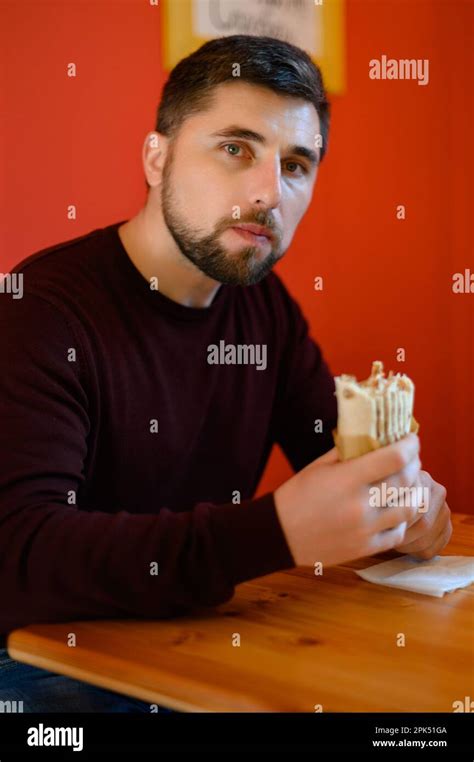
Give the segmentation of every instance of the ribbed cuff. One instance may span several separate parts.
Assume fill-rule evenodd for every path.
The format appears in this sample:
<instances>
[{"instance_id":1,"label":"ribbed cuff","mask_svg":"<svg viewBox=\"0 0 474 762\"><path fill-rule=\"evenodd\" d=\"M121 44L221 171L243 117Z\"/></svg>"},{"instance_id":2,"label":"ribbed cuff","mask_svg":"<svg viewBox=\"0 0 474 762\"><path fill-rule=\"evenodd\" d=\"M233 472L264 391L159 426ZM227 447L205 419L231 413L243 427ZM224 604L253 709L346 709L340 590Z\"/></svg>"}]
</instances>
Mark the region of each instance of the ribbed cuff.
<instances>
[{"instance_id":1,"label":"ribbed cuff","mask_svg":"<svg viewBox=\"0 0 474 762\"><path fill-rule=\"evenodd\" d=\"M229 503L213 506L211 513L211 524L217 552L221 560L222 566L230 584L235 585L251 579L295 566L295 562L288 545L276 511L273 493L269 492L258 498L250 499L238 504Z\"/></svg>"}]
</instances>

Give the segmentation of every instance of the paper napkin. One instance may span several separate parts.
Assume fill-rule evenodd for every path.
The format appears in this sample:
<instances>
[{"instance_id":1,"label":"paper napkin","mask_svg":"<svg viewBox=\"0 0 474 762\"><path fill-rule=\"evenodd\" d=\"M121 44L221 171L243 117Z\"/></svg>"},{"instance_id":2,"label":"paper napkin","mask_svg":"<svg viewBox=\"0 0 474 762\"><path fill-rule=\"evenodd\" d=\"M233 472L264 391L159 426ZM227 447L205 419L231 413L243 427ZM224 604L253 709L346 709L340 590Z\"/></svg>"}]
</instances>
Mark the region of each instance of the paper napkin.
<instances>
[{"instance_id":1,"label":"paper napkin","mask_svg":"<svg viewBox=\"0 0 474 762\"><path fill-rule=\"evenodd\" d=\"M365 580L376 584L393 587L437 597L442 597L445 593L469 586L474 580L474 557L456 556L436 556L428 560L419 560L406 555L395 559L376 564L362 570L356 570L357 574Z\"/></svg>"}]
</instances>

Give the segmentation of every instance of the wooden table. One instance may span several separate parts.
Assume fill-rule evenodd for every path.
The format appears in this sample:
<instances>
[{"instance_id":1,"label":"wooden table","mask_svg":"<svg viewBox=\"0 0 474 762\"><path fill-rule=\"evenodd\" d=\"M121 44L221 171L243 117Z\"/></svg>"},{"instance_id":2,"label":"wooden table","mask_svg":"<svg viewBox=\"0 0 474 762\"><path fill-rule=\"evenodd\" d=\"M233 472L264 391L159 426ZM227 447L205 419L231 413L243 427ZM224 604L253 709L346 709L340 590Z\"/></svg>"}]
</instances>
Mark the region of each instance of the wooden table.
<instances>
[{"instance_id":1,"label":"wooden table","mask_svg":"<svg viewBox=\"0 0 474 762\"><path fill-rule=\"evenodd\" d=\"M233 600L214 609L199 610L192 616L167 621L115 620L85 621L27 626L10 633L7 645L11 658L158 704L185 711L283 711L314 712L317 704L326 712L400 711L405 712L453 712L453 701L474 697L473 678L474 586L437 598L374 585L359 578L353 570L397 555L392 552L325 570L323 576L315 576L312 569L305 568L269 575L238 586ZM443 554L474 555L474 516L455 514L453 538ZM67 634L76 633L77 647L67 646ZM405 635L405 647L396 644L400 632Z\"/></svg>"}]
</instances>

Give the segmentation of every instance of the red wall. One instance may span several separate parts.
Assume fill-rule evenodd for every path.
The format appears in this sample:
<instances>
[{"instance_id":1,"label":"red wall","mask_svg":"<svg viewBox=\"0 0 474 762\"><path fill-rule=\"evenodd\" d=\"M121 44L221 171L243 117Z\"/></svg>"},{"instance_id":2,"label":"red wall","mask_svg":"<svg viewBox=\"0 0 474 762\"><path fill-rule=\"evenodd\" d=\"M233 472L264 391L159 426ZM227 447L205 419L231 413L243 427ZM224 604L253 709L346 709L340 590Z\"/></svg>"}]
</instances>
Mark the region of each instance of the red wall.
<instances>
[{"instance_id":1,"label":"red wall","mask_svg":"<svg viewBox=\"0 0 474 762\"><path fill-rule=\"evenodd\" d=\"M408 372L416 382L415 416L419 419L423 466L448 488L448 501L453 511L474 512L471 483L473 476L473 326L474 294L452 294L452 273L474 270L472 204L474 123L472 98L474 4L467 2L349 0L347 7L347 94L334 98L329 154L322 167L313 202L278 270L302 306L334 372L367 375L372 359L382 359L388 368ZM160 9L143 2L37 2L0 2L0 183L0 272L6 272L14 263L40 248L134 214L145 200L140 148L148 130L153 129L156 106L165 77L160 60ZM430 83L424 87L413 81L373 81L368 78L368 61L384 54L393 58L429 58ZM290 474L289 466L276 449L258 492L273 488ZM78 220L67 220L66 205L77 204ZM77 79L65 77L68 62L78 65ZM314 276L324 277L324 291L313 291ZM396 220L396 205L406 205L406 220ZM406 350L406 364L395 361L398 346Z\"/></svg>"}]
</instances>

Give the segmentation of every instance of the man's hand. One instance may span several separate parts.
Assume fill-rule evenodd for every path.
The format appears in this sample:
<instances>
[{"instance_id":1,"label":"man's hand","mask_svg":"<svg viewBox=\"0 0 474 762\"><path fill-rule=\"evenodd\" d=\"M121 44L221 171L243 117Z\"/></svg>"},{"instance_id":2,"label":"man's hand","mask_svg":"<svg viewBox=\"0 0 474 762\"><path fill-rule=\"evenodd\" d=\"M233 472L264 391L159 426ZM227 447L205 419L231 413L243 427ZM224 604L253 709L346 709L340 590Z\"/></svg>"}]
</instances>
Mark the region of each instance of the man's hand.
<instances>
[{"instance_id":1,"label":"man's hand","mask_svg":"<svg viewBox=\"0 0 474 762\"><path fill-rule=\"evenodd\" d=\"M403 545L395 546L395 550L401 553L408 554L423 559L429 559L438 554L449 542L452 532L451 513L446 500L446 491L445 487L433 480L429 473L425 471L420 471L416 486L429 489L428 512L420 512L406 530Z\"/></svg>"},{"instance_id":2,"label":"man's hand","mask_svg":"<svg viewBox=\"0 0 474 762\"><path fill-rule=\"evenodd\" d=\"M401 440L347 462L339 462L336 448L311 463L280 486L274 493L276 510L296 565L312 565L318 561L327 566L382 552L404 543L407 525L414 525L419 507L415 496L408 506L386 507L372 507L370 499L369 487L385 482L388 488L408 488L416 484L420 474L419 439L415 434L410 434Z\"/></svg>"}]
</instances>

